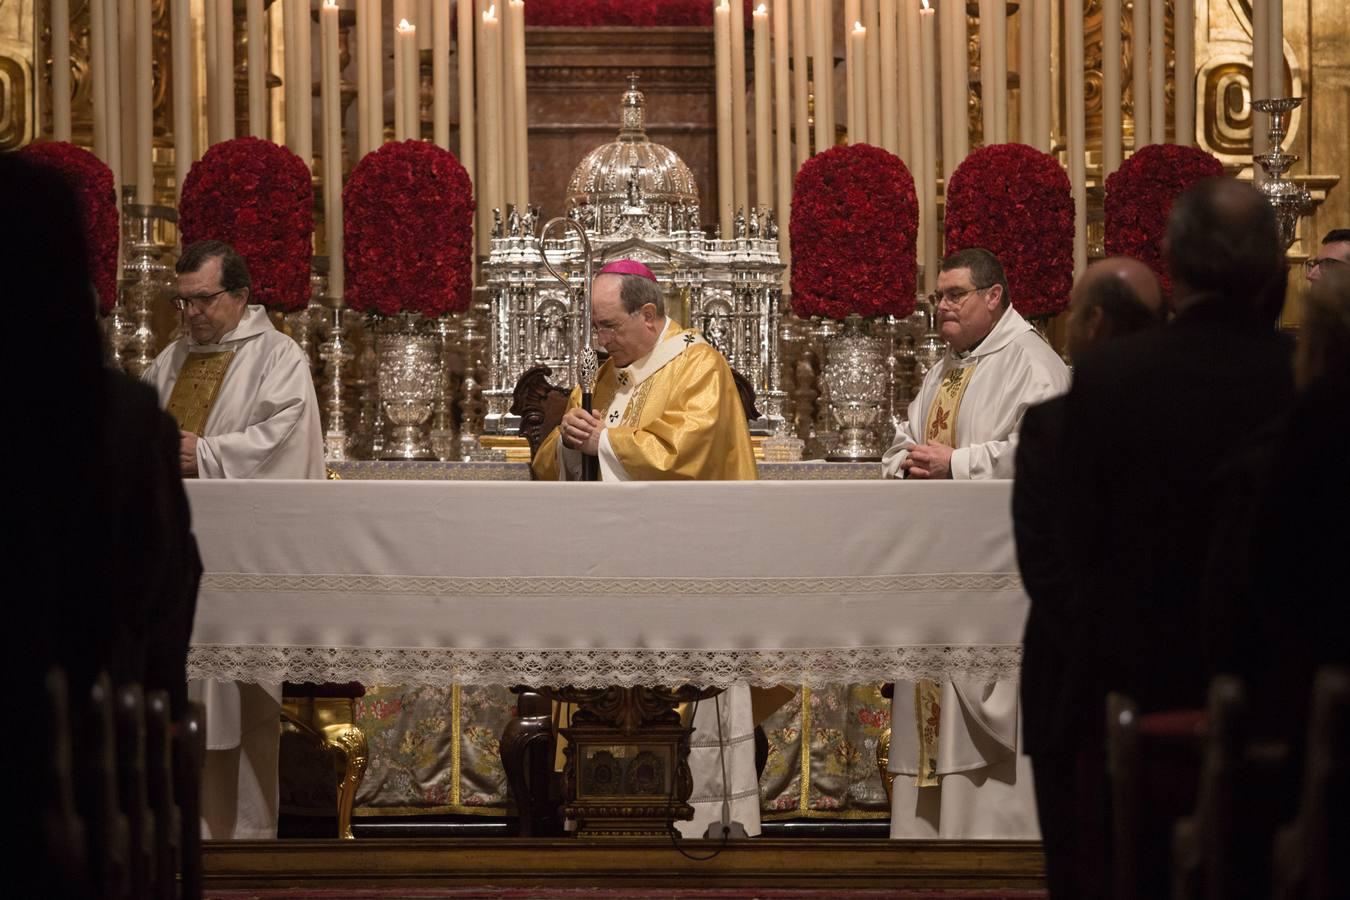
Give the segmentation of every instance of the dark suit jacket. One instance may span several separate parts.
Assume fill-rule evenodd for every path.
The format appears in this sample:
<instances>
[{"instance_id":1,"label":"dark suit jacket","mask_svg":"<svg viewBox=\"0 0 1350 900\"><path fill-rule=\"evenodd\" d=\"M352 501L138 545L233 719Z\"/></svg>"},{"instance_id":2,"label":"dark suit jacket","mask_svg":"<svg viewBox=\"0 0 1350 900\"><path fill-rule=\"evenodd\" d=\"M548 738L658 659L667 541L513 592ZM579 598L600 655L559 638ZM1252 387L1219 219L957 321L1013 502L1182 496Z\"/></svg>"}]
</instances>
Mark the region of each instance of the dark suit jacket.
<instances>
[{"instance_id":1,"label":"dark suit jacket","mask_svg":"<svg viewBox=\"0 0 1350 900\"><path fill-rule=\"evenodd\" d=\"M1029 408L1022 419L1016 457L1012 507L1014 531L1020 573L1031 603L1024 634L1021 690L1024 752L1034 756L1063 748L1067 724L1080 717L1086 702L1081 677L1070 672L1078 632L1073 617L1064 506L1062 445L1067 399L1058 397Z\"/></svg>"},{"instance_id":2,"label":"dark suit jacket","mask_svg":"<svg viewBox=\"0 0 1350 900\"><path fill-rule=\"evenodd\" d=\"M33 655L30 675L39 680L48 665L66 668L73 707L85 696L96 673L106 669L115 684L138 682L147 690L168 690L176 717L186 704L186 659L201 568L178 464L179 432L173 420L159 408L154 391L118 372L99 370L96 383L89 386L97 412L93 423L69 423L82 459L80 466L54 475L25 509L18 567L30 574L23 601L32 622L24 650Z\"/></svg>"},{"instance_id":3,"label":"dark suit jacket","mask_svg":"<svg viewBox=\"0 0 1350 900\"><path fill-rule=\"evenodd\" d=\"M1064 442L1069 560L1074 584L1074 614L1084 629L1074 651L1085 670L1098 674L1097 699L1110 689L1133 694L1144 710L1202 706L1207 682L1202 649L1201 585L1215 514L1215 499L1209 487L1214 472L1290 405L1293 395L1289 347L1269 324L1242 313L1245 304L1219 297L1199 298L1164 329L1108 343L1078 367L1067 401ZM1092 730L1101 728L1101 705L1094 704Z\"/></svg>"}]
</instances>

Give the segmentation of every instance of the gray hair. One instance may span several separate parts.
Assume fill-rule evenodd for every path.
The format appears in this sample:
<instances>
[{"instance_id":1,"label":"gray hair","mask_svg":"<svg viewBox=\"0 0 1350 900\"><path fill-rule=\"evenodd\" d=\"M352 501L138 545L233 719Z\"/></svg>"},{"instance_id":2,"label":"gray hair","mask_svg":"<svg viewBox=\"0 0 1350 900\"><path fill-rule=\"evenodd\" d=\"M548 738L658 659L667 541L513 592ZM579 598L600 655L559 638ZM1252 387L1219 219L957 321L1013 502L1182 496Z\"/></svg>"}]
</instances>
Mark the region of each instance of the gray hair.
<instances>
[{"instance_id":1,"label":"gray hair","mask_svg":"<svg viewBox=\"0 0 1350 900\"><path fill-rule=\"evenodd\" d=\"M655 306L658 315L665 315L664 304L661 289L657 283L643 276L636 275L620 274L620 299L625 311L631 315L637 312L645 305L650 303Z\"/></svg>"},{"instance_id":2,"label":"gray hair","mask_svg":"<svg viewBox=\"0 0 1350 900\"><path fill-rule=\"evenodd\" d=\"M221 258L221 284L223 289L233 294L244 289L251 289L251 277L246 263L240 254L229 244L216 240L203 240L191 244L185 248L175 265L175 271L179 274L198 272L211 258Z\"/></svg>"}]
</instances>

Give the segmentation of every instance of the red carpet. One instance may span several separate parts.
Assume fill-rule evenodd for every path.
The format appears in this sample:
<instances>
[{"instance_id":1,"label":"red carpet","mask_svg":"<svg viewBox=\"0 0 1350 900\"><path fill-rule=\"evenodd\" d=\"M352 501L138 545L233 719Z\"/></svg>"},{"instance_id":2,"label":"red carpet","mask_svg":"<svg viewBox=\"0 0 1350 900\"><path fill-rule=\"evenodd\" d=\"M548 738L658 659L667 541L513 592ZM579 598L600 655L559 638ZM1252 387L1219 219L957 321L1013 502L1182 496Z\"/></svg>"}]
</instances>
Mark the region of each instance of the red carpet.
<instances>
[{"instance_id":1,"label":"red carpet","mask_svg":"<svg viewBox=\"0 0 1350 900\"><path fill-rule=\"evenodd\" d=\"M693 888L662 889L656 888L569 888L551 889L508 887L467 887L463 888L372 888L340 889L209 890L205 894L207 900L543 900L548 897L566 900L700 900L827 900L834 898L856 898L860 900L1045 900L1044 891L898 889L809 889Z\"/></svg>"}]
</instances>

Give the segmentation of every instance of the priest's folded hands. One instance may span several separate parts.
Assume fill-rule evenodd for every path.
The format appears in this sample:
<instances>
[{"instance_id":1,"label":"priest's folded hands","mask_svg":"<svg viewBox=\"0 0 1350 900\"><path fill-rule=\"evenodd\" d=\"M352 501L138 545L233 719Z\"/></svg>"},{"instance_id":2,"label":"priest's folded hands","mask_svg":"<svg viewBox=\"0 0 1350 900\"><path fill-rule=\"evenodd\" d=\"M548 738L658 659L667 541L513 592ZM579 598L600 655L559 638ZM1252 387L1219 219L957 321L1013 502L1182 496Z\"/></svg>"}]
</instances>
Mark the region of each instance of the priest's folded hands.
<instances>
[{"instance_id":1,"label":"priest's folded hands","mask_svg":"<svg viewBox=\"0 0 1350 900\"><path fill-rule=\"evenodd\" d=\"M921 445L911 444L906 447L909 451L908 456L901 462L901 468L904 472L904 477L920 479L948 479L952 477L951 468L951 460L953 448L938 442L932 442Z\"/></svg>"},{"instance_id":2,"label":"priest's folded hands","mask_svg":"<svg viewBox=\"0 0 1350 900\"><path fill-rule=\"evenodd\" d=\"M598 413L588 412L578 407L573 407L566 412L560 424L560 435L563 445L569 449L576 450L588 455L597 456L600 437L603 430L603 421Z\"/></svg>"}]
</instances>

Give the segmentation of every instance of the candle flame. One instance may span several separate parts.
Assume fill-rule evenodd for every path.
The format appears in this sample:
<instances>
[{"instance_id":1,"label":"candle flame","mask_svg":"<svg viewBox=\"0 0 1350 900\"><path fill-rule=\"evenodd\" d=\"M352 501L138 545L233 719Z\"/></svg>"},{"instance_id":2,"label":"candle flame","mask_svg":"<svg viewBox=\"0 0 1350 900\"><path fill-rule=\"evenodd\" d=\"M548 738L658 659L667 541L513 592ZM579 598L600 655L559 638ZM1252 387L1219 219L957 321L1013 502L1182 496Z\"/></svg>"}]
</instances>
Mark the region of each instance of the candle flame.
<instances>
[{"instance_id":1,"label":"candle flame","mask_svg":"<svg viewBox=\"0 0 1350 900\"><path fill-rule=\"evenodd\" d=\"M415 31L415 28L406 18L401 20L398 26L398 30L401 32Z\"/></svg>"},{"instance_id":2,"label":"candle flame","mask_svg":"<svg viewBox=\"0 0 1350 900\"><path fill-rule=\"evenodd\" d=\"M755 9L754 14L757 15L767 15L767 9L766 4L762 3Z\"/></svg>"},{"instance_id":3,"label":"candle flame","mask_svg":"<svg viewBox=\"0 0 1350 900\"><path fill-rule=\"evenodd\" d=\"M929 0L921 0L923 8L926 11L930 9Z\"/></svg>"},{"instance_id":4,"label":"candle flame","mask_svg":"<svg viewBox=\"0 0 1350 900\"><path fill-rule=\"evenodd\" d=\"M866 34L866 29L860 21L855 21L855 25L853 31L856 34Z\"/></svg>"},{"instance_id":5,"label":"candle flame","mask_svg":"<svg viewBox=\"0 0 1350 900\"><path fill-rule=\"evenodd\" d=\"M337 0L325 0L324 6L330 8L336 8L338 5Z\"/></svg>"}]
</instances>

